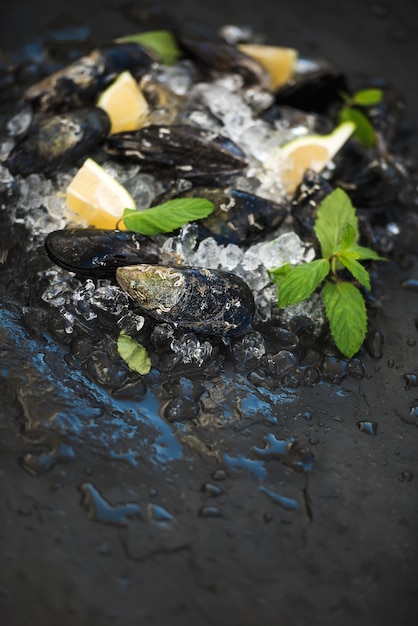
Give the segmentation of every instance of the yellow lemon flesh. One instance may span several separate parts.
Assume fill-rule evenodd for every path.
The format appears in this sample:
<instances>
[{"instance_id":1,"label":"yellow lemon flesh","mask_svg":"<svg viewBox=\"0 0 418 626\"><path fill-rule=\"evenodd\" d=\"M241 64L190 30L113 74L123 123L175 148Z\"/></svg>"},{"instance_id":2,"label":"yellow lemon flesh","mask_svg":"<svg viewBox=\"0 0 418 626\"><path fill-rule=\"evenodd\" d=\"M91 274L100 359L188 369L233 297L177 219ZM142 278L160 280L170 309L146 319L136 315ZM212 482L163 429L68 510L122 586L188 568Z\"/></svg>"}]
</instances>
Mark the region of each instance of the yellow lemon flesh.
<instances>
[{"instance_id":1,"label":"yellow lemon flesh","mask_svg":"<svg viewBox=\"0 0 418 626\"><path fill-rule=\"evenodd\" d=\"M290 48L266 45L252 44L238 44L239 50L258 61L268 73L270 77L272 91L275 91L289 80L293 73L298 54L296 49Z\"/></svg>"},{"instance_id":2,"label":"yellow lemon flesh","mask_svg":"<svg viewBox=\"0 0 418 626\"><path fill-rule=\"evenodd\" d=\"M307 135L293 140L280 147L281 154L284 159L282 169L280 173L283 184L288 194L292 194L300 183L306 170L311 169L319 173L336 154L349 138L355 130L355 125L350 122L344 122L337 127L333 132L328 135Z\"/></svg>"},{"instance_id":3,"label":"yellow lemon flesh","mask_svg":"<svg viewBox=\"0 0 418 626\"><path fill-rule=\"evenodd\" d=\"M122 222L118 225L125 208L136 209L134 200L125 188L98 164L94 160L88 158L79 170L69 185L66 192L66 202L68 207L91 225L97 228L108 229L113 229L117 228L127 230Z\"/></svg>"},{"instance_id":4,"label":"yellow lemon flesh","mask_svg":"<svg viewBox=\"0 0 418 626\"><path fill-rule=\"evenodd\" d=\"M120 132L137 130L145 125L149 112L148 104L138 84L129 71L123 71L117 78L99 97L97 102L97 106L105 110L109 116L111 123L111 135Z\"/></svg>"}]
</instances>

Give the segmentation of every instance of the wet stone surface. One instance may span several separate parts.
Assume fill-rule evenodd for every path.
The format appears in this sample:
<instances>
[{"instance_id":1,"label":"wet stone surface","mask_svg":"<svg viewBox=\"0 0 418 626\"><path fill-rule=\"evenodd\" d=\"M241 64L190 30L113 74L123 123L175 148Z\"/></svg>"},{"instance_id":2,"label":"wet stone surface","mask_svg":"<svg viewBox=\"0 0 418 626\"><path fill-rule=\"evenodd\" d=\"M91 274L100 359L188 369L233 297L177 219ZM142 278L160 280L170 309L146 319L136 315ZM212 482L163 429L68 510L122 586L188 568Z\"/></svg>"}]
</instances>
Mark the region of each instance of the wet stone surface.
<instances>
[{"instance_id":1,"label":"wet stone surface","mask_svg":"<svg viewBox=\"0 0 418 626\"><path fill-rule=\"evenodd\" d=\"M398 252L375 271L369 307L370 322L367 342L354 360L343 359L324 338L323 316L312 317L310 311L264 324L264 300L260 297L258 326L242 336L226 341L156 323L131 306L122 291L108 278L83 279L53 265L45 253L42 236L53 228L62 228L62 200L54 194L76 173L70 168L51 181L36 173L20 182L18 189L1 169L1 354L2 360L0 442L1 519L0 546L0 608L5 624L116 624L221 624L226 626L276 624L278 619L302 626L309 624L414 624L418 618L416 594L418 508L415 490L418 472L417 345L417 230L405 216L405 237L397 238ZM408 16L386 5L368 5L369 37L377 44L409 45ZM152 355L152 371L141 379L128 369L118 355L116 342L120 329L136 335ZM292 31L312 49L319 49L326 33L335 52L333 11L308 10L317 34L303 30L295 13ZM221 248L224 262L244 273L254 260L233 248ZM340 40L341 58L351 53L357 20L350 11L352 29ZM9 142L23 131L27 110L16 120L7 112ZM143 174L145 204L159 192L149 174ZM135 26L133 6L123 14L123 29ZM130 185L139 171L130 165L124 174ZM201 260L213 257L209 244L199 252ZM297 254L309 255L309 247L301 246Z\"/></svg>"}]
</instances>

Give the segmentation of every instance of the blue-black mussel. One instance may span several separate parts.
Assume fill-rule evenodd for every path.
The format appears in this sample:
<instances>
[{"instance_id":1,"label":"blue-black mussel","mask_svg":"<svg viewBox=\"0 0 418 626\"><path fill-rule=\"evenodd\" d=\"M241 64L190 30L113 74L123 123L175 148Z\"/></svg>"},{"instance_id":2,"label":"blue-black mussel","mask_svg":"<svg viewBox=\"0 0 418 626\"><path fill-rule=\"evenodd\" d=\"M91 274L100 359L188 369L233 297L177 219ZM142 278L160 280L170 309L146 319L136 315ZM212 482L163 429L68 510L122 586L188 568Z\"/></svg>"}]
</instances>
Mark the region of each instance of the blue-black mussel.
<instances>
[{"instance_id":1,"label":"blue-black mussel","mask_svg":"<svg viewBox=\"0 0 418 626\"><path fill-rule=\"evenodd\" d=\"M67 110L88 104L93 103L99 92L103 90L124 70L129 70L134 76L138 78L148 71L153 63L158 59L141 45L134 43L112 43L112 44L95 49L88 54L79 58L69 65L49 75L37 83L28 88L23 97L41 111Z\"/></svg>"},{"instance_id":2,"label":"blue-black mussel","mask_svg":"<svg viewBox=\"0 0 418 626\"><path fill-rule=\"evenodd\" d=\"M63 166L75 163L90 152L108 135L110 128L110 121L106 112L98 107L87 107L56 115L44 114L34 121L25 135L14 146L4 163L14 176L18 174L25 176L39 172L50 174Z\"/></svg>"},{"instance_id":3,"label":"blue-black mussel","mask_svg":"<svg viewBox=\"0 0 418 626\"><path fill-rule=\"evenodd\" d=\"M214 132L193 126L181 125L168 126L153 124L133 132L125 132L116 134L109 137L104 144L104 149L112 156L118 159L141 163L143 169L172 177L174 176L202 181L211 181L216 177L234 174L243 170L247 164L246 156L240 148L229 139Z\"/></svg>"},{"instance_id":4,"label":"blue-black mussel","mask_svg":"<svg viewBox=\"0 0 418 626\"><path fill-rule=\"evenodd\" d=\"M191 267L173 267L143 264L135 266L117 268L116 278L120 286L135 300L141 310L159 320L172 324L177 328L191 330L198 333L223 336L232 336L245 332L250 326L255 310L253 295L247 284L240 278L231 273L219 270Z\"/></svg>"},{"instance_id":5,"label":"blue-black mussel","mask_svg":"<svg viewBox=\"0 0 418 626\"><path fill-rule=\"evenodd\" d=\"M232 188L212 188L199 186L182 193L180 197L202 197L211 201L215 206L214 212L206 218L196 222L199 238L212 237L219 243L225 245L232 243L237 245L250 244L260 239L270 232L279 227L289 212L289 207L284 204L280 204L248 192Z\"/></svg>"},{"instance_id":6,"label":"blue-black mussel","mask_svg":"<svg viewBox=\"0 0 418 626\"><path fill-rule=\"evenodd\" d=\"M94 229L64 229L51 232L45 240L45 247L48 255L54 263L67 270L79 274L98 277L114 275L117 268L126 265L134 265L140 263L161 263L161 255L157 244L150 238L132 232Z\"/></svg>"}]
</instances>

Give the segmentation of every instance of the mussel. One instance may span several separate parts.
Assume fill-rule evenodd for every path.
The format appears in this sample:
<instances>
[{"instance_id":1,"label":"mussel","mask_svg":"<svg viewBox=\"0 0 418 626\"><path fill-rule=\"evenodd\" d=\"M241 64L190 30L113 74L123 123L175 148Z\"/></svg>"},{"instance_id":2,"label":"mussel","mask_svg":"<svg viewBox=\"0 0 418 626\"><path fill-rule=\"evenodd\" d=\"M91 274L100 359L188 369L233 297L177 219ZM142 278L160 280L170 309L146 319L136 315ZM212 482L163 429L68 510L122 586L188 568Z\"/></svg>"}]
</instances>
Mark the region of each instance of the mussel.
<instances>
[{"instance_id":1,"label":"mussel","mask_svg":"<svg viewBox=\"0 0 418 626\"><path fill-rule=\"evenodd\" d=\"M405 175L401 167L398 167L396 156L383 153L379 148L365 146L359 142L350 141L345 144L340 152L335 158L335 167L331 181L333 185L341 187L349 194L354 205L358 208L374 207L388 203L396 199L401 188L403 179Z\"/></svg>"},{"instance_id":2,"label":"mussel","mask_svg":"<svg viewBox=\"0 0 418 626\"><path fill-rule=\"evenodd\" d=\"M342 102L341 92L347 92L346 80L341 71L325 59L307 59L299 58L294 72L291 79L277 91L275 103L325 115L333 102Z\"/></svg>"},{"instance_id":3,"label":"mussel","mask_svg":"<svg viewBox=\"0 0 418 626\"><path fill-rule=\"evenodd\" d=\"M211 180L215 177L222 175L230 175L241 171L247 166L247 159L242 150L228 138L210 131L193 126L181 125L166 126L162 125L151 125L132 132L120 133L110 136L104 144L104 149L111 155L123 160L127 160L140 163L143 169L155 171L163 175L175 176L188 179Z\"/></svg>"},{"instance_id":4,"label":"mussel","mask_svg":"<svg viewBox=\"0 0 418 626\"><path fill-rule=\"evenodd\" d=\"M67 270L79 274L100 277L114 274L117 268L126 265L134 265L140 263L160 263L161 255L158 247L152 239L132 232L92 229L64 229L50 232L45 241L45 247L48 255L54 263Z\"/></svg>"},{"instance_id":5,"label":"mussel","mask_svg":"<svg viewBox=\"0 0 418 626\"><path fill-rule=\"evenodd\" d=\"M62 166L74 163L94 148L108 135L110 128L110 121L106 112L98 107L89 107L55 115L45 115L33 123L27 132L16 144L10 152L4 163L13 175L19 174L25 176L39 172L50 174Z\"/></svg>"},{"instance_id":6,"label":"mussel","mask_svg":"<svg viewBox=\"0 0 418 626\"><path fill-rule=\"evenodd\" d=\"M143 311L160 321L168 322L178 328L191 330L198 333L223 336L231 336L245 332L251 324L255 309L253 295L245 281L231 273L218 270L190 267L170 267L158 265L144 264L128 267L121 267L116 270L116 279L119 284L135 301Z\"/></svg>"},{"instance_id":7,"label":"mussel","mask_svg":"<svg viewBox=\"0 0 418 626\"><path fill-rule=\"evenodd\" d=\"M203 197L213 202L215 206L214 212L209 216L197 222L199 238L212 237L219 243L225 245L231 243L238 245L254 243L281 224L289 212L287 206L253 194L248 192L232 188L216 188L195 187L182 193L182 197Z\"/></svg>"},{"instance_id":8,"label":"mussel","mask_svg":"<svg viewBox=\"0 0 418 626\"><path fill-rule=\"evenodd\" d=\"M269 75L263 67L255 59L240 51L237 47L222 41L212 41L193 38L179 35L179 43L186 54L202 69L209 73L214 71L237 73L241 75L245 84L252 85L256 85L264 89L269 89L271 83Z\"/></svg>"},{"instance_id":9,"label":"mussel","mask_svg":"<svg viewBox=\"0 0 418 626\"><path fill-rule=\"evenodd\" d=\"M81 57L69 65L51 74L29 88L25 93L24 98L41 111L66 110L92 103L100 91L106 88L117 75L126 69L138 77L145 73L157 59L147 50L139 44L133 43L114 43L94 50L89 54Z\"/></svg>"}]
</instances>

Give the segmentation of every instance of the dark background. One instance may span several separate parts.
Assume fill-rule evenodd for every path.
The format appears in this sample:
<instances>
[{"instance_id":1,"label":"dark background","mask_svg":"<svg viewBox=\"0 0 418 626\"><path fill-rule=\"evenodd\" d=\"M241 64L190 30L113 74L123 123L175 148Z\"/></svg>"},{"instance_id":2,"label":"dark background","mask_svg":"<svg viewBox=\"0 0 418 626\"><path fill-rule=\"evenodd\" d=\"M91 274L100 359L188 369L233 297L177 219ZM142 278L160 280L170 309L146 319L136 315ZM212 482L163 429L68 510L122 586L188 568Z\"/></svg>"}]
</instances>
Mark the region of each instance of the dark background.
<instances>
[{"instance_id":1,"label":"dark background","mask_svg":"<svg viewBox=\"0 0 418 626\"><path fill-rule=\"evenodd\" d=\"M196 512L205 501L198 489L217 464L206 459L185 469L160 474L146 464L134 469L92 458L86 445L78 450L76 462L37 479L27 474L16 464L20 446L5 429L1 459L0 534L0 624L7 626L29 623L33 626L94 626L146 624L166 625L271 626L287 622L293 626L378 626L395 623L404 626L418 624L417 507L417 428L405 425L398 417L415 397L412 389L406 399L402 375L416 367L417 351L405 346L417 315L417 296L398 287L407 274L391 263L383 270L385 311L375 322L386 338L382 359L365 359L369 381L348 386L353 401L342 403L331 391L318 399L313 389L300 403L323 403L331 434L322 437L310 486L314 517L309 525L271 504L270 509L249 479L236 480L223 505L224 519L199 520ZM266 42L298 48L303 54L326 56L353 77L385 77L407 96L407 119L418 129L418 25L416 0L378 2L329 0L179 1L157 3L181 18L200 21L214 27L227 23L250 24L266 36ZM3 0L0 9L0 47L14 51L51 28L88 23L93 39L101 41L135 30L135 25L127 16L128 1ZM146 499L150 484L181 520L175 537L162 545L148 525L143 537L90 521L82 507L77 485L92 476L111 502ZM367 404L369 419L379 419L379 435L373 439L350 428ZM418 155L416 136L411 130L411 150ZM401 477L407 471L412 480Z\"/></svg>"}]
</instances>

